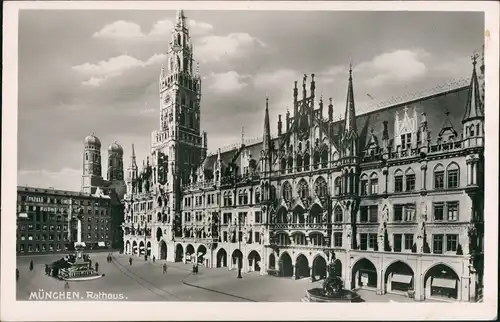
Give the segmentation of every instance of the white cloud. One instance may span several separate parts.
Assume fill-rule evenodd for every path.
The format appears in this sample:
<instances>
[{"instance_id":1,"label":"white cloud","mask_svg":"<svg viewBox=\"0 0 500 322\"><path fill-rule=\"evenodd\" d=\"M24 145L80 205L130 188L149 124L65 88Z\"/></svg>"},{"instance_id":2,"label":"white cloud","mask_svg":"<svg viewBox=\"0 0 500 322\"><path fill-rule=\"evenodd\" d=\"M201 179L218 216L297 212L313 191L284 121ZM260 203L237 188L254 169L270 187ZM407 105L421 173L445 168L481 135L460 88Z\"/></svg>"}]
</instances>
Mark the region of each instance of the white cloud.
<instances>
[{"instance_id":1,"label":"white cloud","mask_svg":"<svg viewBox=\"0 0 500 322\"><path fill-rule=\"evenodd\" d=\"M105 25L101 30L93 34L93 38L110 39L148 39L170 35L174 26L174 22L168 18L155 22L149 32L143 32L141 26L133 22L121 20ZM213 26L209 23L192 20L189 20L190 34L193 36L197 36L206 35L213 31Z\"/></svg>"},{"instance_id":2,"label":"white cloud","mask_svg":"<svg viewBox=\"0 0 500 322\"><path fill-rule=\"evenodd\" d=\"M294 81L299 81L302 77L299 72L291 69L280 69L270 72L262 73L257 75L253 78L253 82L254 86L260 88L264 89L273 88L281 88L289 86L292 89Z\"/></svg>"},{"instance_id":3,"label":"white cloud","mask_svg":"<svg viewBox=\"0 0 500 322\"><path fill-rule=\"evenodd\" d=\"M344 77L347 72L348 68L347 66L339 65L334 65L336 66L331 66L322 71L318 74L318 82L322 84L328 84L332 83L337 80L341 77Z\"/></svg>"},{"instance_id":4,"label":"white cloud","mask_svg":"<svg viewBox=\"0 0 500 322\"><path fill-rule=\"evenodd\" d=\"M107 80L107 77L91 77L91 78L87 80L82 82L82 85L87 86L92 86L96 87L100 86L103 82Z\"/></svg>"},{"instance_id":5,"label":"white cloud","mask_svg":"<svg viewBox=\"0 0 500 322\"><path fill-rule=\"evenodd\" d=\"M245 55L246 52L256 47L265 47L266 45L258 39L246 33L232 33L225 36L216 36L214 35L201 38L196 45L196 55L201 62L215 61L219 61L227 57L236 57Z\"/></svg>"},{"instance_id":6,"label":"white cloud","mask_svg":"<svg viewBox=\"0 0 500 322\"><path fill-rule=\"evenodd\" d=\"M116 39L142 38L144 36L141 29L139 25L135 23L122 20L120 20L106 25L99 31L94 33L93 37L98 38L111 39L109 38Z\"/></svg>"},{"instance_id":7,"label":"white cloud","mask_svg":"<svg viewBox=\"0 0 500 322\"><path fill-rule=\"evenodd\" d=\"M388 83L405 82L409 82L422 77L426 75L427 69L426 65L422 60L430 55L425 50L397 50L392 52L382 54L374 58L368 62L363 62L354 68L354 72L362 74L366 77L366 83L371 86L379 86Z\"/></svg>"},{"instance_id":8,"label":"white cloud","mask_svg":"<svg viewBox=\"0 0 500 322\"><path fill-rule=\"evenodd\" d=\"M208 34L214 30L213 26L207 23L193 20L189 20L189 22L190 32L192 36L204 35Z\"/></svg>"},{"instance_id":9,"label":"white cloud","mask_svg":"<svg viewBox=\"0 0 500 322\"><path fill-rule=\"evenodd\" d=\"M213 73L208 77L209 83L208 88L218 93L226 93L238 91L247 86L246 78L247 80L248 76L244 75L240 75L234 71L230 71L225 73Z\"/></svg>"},{"instance_id":10,"label":"white cloud","mask_svg":"<svg viewBox=\"0 0 500 322\"><path fill-rule=\"evenodd\" d=\"M82 171L79 169L67 168L63 168L59 171L37 170L18 170L18 185L25 185L43 188L52 187L56 189L79 191L81 186L81 181Z\"/></svg>"},{"instance_id":11,"label":"white cloud","mask_svg":"<svg viewBox=\"0 0 500 322\"><path fill-rule=\"evenodd\" d=\"M456 57L458 58L448 60L440 63L433 69L440 74L444 74L453 78L462 78L469 77L472 72L471 60L466 57Z\"/></svg>"},{"instance_id":12,"label":"white cloud","mask_svg":"<svg viewBox=\"0 0 500 322\"><path fill-rule=\"evenodd\" d=\"M156 64L165 59L165 54L155 54L146 61L142 61L136 58L126 55L124 55L113 57L107 60L103 60L96 63L87 63L80 65L74 66L71 68L80 74L90 78L81 83L84 85L93 86L98 86L108 79L122 74L126 71L136 68Z\"/></svg>"},{"instance_id":13,"label":"white cloud","mask_svg":"<svg viewBox=\"0 0 500 322\"><path fill-rule=\"evenodd\" d=\"M174 25L172 21L168 19L164 19L166 20L160 20L155 23L150 31L149 36L164 36L170 34ZM144 37L147 37L148 35L144 35Z\"/></svg>"}]
</instances>

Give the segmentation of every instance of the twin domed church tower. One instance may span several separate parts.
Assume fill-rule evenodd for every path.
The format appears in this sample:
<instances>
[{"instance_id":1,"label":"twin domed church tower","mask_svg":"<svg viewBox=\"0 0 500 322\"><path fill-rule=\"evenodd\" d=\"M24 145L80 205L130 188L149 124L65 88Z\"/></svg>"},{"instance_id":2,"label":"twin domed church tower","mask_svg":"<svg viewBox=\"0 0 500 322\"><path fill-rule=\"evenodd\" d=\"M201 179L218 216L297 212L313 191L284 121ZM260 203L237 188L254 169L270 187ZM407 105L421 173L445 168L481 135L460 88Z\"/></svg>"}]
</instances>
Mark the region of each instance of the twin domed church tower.
<instances>
[{"instance_id":1,"label":"twin domed church tower","mask_svg":"<svg viewBox=\"0 0 500 322\"><path fill-rule=\"evenodd\" d=\"M84 139L83 167L82 180L82 185L81 189L83 193L95 194L99 191L111 189L115 191L120 200L122 199L126 191L126 187L124 179L123 162L123 149L116 141L108 147L108 162L107 179L104 179L102 175L101 142L93 133Z\"/></svg>"}]
</instances>

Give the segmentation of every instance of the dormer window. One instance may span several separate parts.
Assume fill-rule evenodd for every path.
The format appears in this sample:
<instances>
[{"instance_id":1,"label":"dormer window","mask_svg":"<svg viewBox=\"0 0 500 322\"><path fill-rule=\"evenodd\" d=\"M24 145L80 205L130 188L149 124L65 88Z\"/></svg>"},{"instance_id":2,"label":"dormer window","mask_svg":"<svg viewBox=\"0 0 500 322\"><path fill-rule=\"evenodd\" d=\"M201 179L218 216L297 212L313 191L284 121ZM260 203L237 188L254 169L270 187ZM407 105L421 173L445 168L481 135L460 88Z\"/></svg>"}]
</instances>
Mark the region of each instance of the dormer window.
<instances>
[{"instance_id":1,"label":"dormer window","mask_svg":"<svg viewBox=\"0 0 500 322\"><path fill-rule=\"evenodd\" d=\"M410 148L411 148L411 133L409 133L401 135L401 149L404 150Z\"/></svg>"}]
</instances>

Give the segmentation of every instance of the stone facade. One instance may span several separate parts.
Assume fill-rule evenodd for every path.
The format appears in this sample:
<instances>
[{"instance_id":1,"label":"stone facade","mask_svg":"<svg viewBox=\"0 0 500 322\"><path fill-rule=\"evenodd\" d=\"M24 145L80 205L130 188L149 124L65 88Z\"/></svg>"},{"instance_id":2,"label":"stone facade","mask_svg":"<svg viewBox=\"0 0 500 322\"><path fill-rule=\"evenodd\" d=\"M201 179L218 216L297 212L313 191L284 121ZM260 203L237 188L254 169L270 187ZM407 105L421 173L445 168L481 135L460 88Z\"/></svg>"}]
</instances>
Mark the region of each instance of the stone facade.
<instances>
[{"instance_id":1,"label":"stone facade","mask_svg":"<svg viewBox=\"0 0 500 322\"><path fill-rule=\"evenodd\" d=\"M458 87L361 115L356 115L352 69L349 74L345 118L334 122L332 100L326 107L322 97L316 97L314 75L304 76L300 97L297 81L293 89L293 115L286 113L284 125L279 115L276 137L271 137L268 104L266 100L262 143L240 145L230 150L207 155L207 134L200 131L199 113L201 97L201 80L199 72L193 72L192 47L184 14L179 11L168 53L168 69L162 68L159 79L161 106L160 130L152 132L152 152L139 170L133 152L129 166L125 202L124 247L127 254L143 255L169 261L195 261L208 267L242 268L243 272L258 271L262 274L318 279L326 276L326 263L333 260L347 288L369 288L382 295L387 292L412 293L418 302L430 297L448 300L475 301L482 284L483 259L484 111L482 98L484 87L478 80L475 57L470 85Z\"/></svg>"}]
</instances>

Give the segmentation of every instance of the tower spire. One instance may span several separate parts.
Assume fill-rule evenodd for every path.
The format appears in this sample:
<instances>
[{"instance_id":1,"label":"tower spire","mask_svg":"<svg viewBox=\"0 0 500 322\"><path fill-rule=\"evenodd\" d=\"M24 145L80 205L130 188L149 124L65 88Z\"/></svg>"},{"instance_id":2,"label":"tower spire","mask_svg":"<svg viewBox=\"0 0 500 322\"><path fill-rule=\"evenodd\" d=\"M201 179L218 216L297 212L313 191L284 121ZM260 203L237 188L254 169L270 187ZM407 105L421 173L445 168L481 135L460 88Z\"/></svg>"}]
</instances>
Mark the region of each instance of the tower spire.
<instances>
[{"instance_id":1,"label":"tower spire","mask_svg":"<svg viewBox=\"0 0 500 322\"><path fill-rule=\"evenodd\" d=\"M472 62L473 68L470 86L465 112L462 122L463 123L470 120L478 118L479 119L484 119L484 114L483 105L481 99L481 93L478 78L476 73L476 69L477 59L479 56L476 52L472 57Z\"/></svg>"},{"instance_id":2,"label":"tower spire","mask_svg":"<svg viewBox=\"0 0 500 322\"><path fill-rule=\"evenodd\" d=\"M356 118L354 99L353 87L352 78L352 63L350 63L349 72L348 88L347 97L345 116L345 121L344 119L345 124L344 129L345 133L353 132L357 133Z\"/></svg>"},{"instance_id":3,"label":"tower spire","mask_svg":"<svg viewBox=\"0 0 500 322\"><path fill-rule=\"evenodd\" d=\"M264 124L263 143L263 150L267 153L269 149L270 145L270 127L269 114L268 101L268 97L266 97L266 102L265 117Z\"/></svg>"},{"instance_id":4,"label":"tower spire","mask_svg":"<svg viewBox=\"0 0 500 322\"><path fill-rule=\"evenodd\" d=\"M185 19L184 12L181 8L180 10L177 10L176 17L176 21L177 25L182 26L184 26Z\"/></svg>"},{"instance_id":5,"label":"tower spire","mask_svg":"<svg viewBox=\"0 0 500 322\"><path fill-rule=\"evenodd\" d=\"M136 168L137 166L136 162L136 158L134 144L132 144L132 151L130 165L131 168Z\"/></svg>"}]
</instances>

